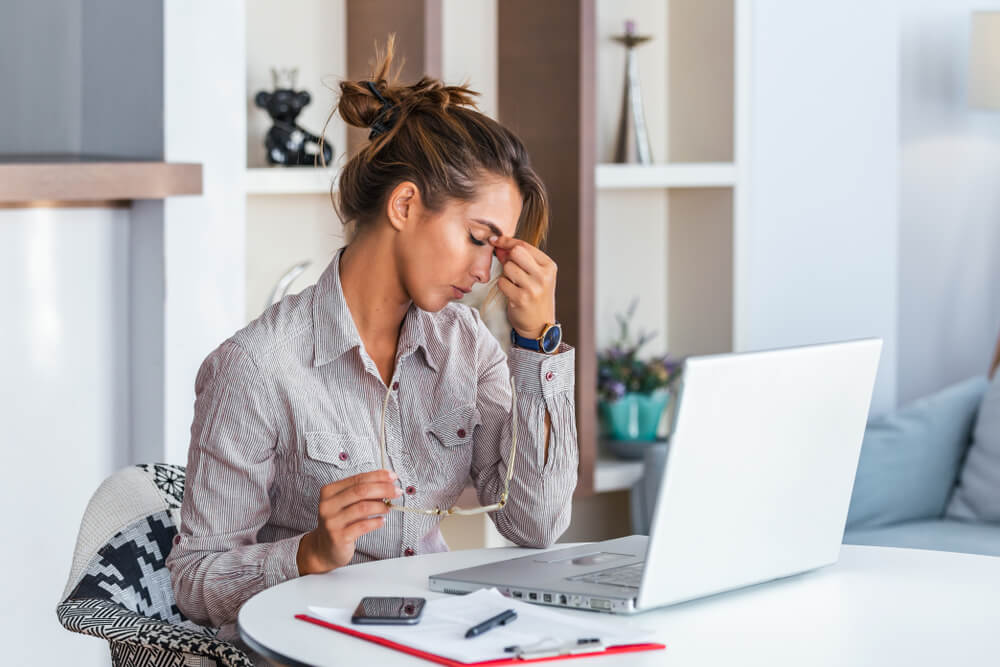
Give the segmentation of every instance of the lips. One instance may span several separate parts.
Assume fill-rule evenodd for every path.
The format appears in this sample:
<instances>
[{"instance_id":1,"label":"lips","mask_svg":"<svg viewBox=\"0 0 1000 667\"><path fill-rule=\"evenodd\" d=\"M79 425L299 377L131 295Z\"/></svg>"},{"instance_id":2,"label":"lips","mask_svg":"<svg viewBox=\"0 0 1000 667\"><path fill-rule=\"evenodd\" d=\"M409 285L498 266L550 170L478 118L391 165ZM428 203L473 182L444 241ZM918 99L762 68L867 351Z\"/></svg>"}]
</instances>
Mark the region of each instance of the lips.
<instances>
[{"instance_id":1,"label":"lips","mask_svg":"<svg viewBox=\"0 0 1000 667\"><path fill-rule=\"evenodd\" d=\"M472 289L466 289L458 287L451 285L456 298L462 298L464 295L469 293Z\"/></svg>"}]
</instances>

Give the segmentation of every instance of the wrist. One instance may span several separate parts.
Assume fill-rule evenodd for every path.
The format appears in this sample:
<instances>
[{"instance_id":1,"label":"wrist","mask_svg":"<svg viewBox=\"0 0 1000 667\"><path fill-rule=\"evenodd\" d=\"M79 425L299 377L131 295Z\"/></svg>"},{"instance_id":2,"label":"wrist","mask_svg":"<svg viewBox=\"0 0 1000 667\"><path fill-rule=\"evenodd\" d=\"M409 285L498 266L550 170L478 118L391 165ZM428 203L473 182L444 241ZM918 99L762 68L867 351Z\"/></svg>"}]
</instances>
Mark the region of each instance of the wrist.
<instances>
[{"instance_id":1,"label":"wrist","mask_svg":"<svg viewBox=\"0 0 1000 667\"><path fill-rule=\"evenodd\" d=\"M561 345L562 337L562 328L558 322L553 321L540 326L537 331L531 331L528 336L523 328L511 327L511 345L546 354L554 354Z\"/></svg>"},{"instance_id":2,"label":"wrist","mask_svg":"<svg viewBox=\"0 0 1000 667\"><path fill-rule=\"evenodd\" d=\"M300 541L296 557L296 561L300 576L311 574L321 574L331 571L335 566L325 563L323 558L319 557L316 540L316 535L314 531L310 531L304 535Z\"/></svg>"},{"instance_id":3,"label":"wrist","mask_svg":"<svg viewBox=\"0 0 1000 667\"><path fill-rule=\"evenodd\" d=\"M517 334L522 337L534 340L538 338L542 335L545 326L544 324L537 327L529 329L525 329L517 327L513 327Z\"/></svg>"}]
</instances>

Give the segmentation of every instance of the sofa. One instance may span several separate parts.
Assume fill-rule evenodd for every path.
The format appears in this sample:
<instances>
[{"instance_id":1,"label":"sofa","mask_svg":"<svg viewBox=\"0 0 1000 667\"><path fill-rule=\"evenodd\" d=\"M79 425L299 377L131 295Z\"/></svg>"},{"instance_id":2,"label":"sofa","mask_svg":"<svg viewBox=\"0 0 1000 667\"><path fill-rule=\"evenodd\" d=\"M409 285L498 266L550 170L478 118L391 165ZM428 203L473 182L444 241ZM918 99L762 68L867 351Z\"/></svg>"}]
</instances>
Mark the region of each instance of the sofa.
<instances>
[{"instance_id":1,"label":"sofa","mask_svg":"<svg viewBox=\"0 0 1000 667\"><path fill-rule=\"evenodd\" d=\"M844 533L843 542L849 544L918 548L1000 556L1000 523L955 518L954 495L967 458L980 405L990 386L990 380L983 376L964 380L905 406L890 414L869 420L866 428ZM651 445L645 452L643 476L630 491L632 533L647 535L669 444ZM1000 505L1000 485L996 485L996 502Z\"/></svg>"},{"instance_id":2,"label":"sofa","mask_svg":"<svg viewBox=\"0 0 1000 667\"><path fill-rule=\"evenodd\" d=\"M1000 556L1000 524L954 518L955 513L949 506L972 440L972 433L989 381L986 377L974 377L958 383L912 403L887 416L870 421L866 429L843 539L843 543L928 549Z\"/></svg>"}]
</instances>

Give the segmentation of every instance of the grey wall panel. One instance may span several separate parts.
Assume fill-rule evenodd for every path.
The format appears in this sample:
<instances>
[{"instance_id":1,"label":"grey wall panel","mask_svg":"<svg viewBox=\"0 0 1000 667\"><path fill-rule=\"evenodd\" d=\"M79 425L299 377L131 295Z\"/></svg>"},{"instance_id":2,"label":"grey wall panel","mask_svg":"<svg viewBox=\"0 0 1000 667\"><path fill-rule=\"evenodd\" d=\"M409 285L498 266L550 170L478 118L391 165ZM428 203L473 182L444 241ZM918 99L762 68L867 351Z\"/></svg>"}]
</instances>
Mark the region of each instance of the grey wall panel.
<instances>
[{"instance_id":1,"label":"grey wall panel","mask_svg":"<svg viewBox=\"0 0 1000 667\"><path fill-rule=\"evenodd\" d=\"M77 0L47 0L43 3L24 0L4 0L0 5L0 89L3 101L0 107L0 153L79 153L81 142L81 3Z\"/></svg>"}]
</instances>

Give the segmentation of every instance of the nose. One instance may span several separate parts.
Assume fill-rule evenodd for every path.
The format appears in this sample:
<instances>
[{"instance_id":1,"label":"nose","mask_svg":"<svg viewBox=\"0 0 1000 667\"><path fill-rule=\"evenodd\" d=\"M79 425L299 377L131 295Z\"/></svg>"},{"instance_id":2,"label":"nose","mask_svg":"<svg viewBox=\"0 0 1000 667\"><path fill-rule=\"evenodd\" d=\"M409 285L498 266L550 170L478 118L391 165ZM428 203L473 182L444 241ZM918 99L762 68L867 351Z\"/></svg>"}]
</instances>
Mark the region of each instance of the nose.
<instances>
[{"instance_id":1,"label":"nose","mask_svg":"<svg viewBox=\"0 0 1000 667\"><path fill-rule=\"evenodd\" d=\"M489 253L478 253L475 261L472 267L472 274L478 283L485 283L489 281L491 270L493 254L492 252Z\"/></svg>"}]
</instances>

